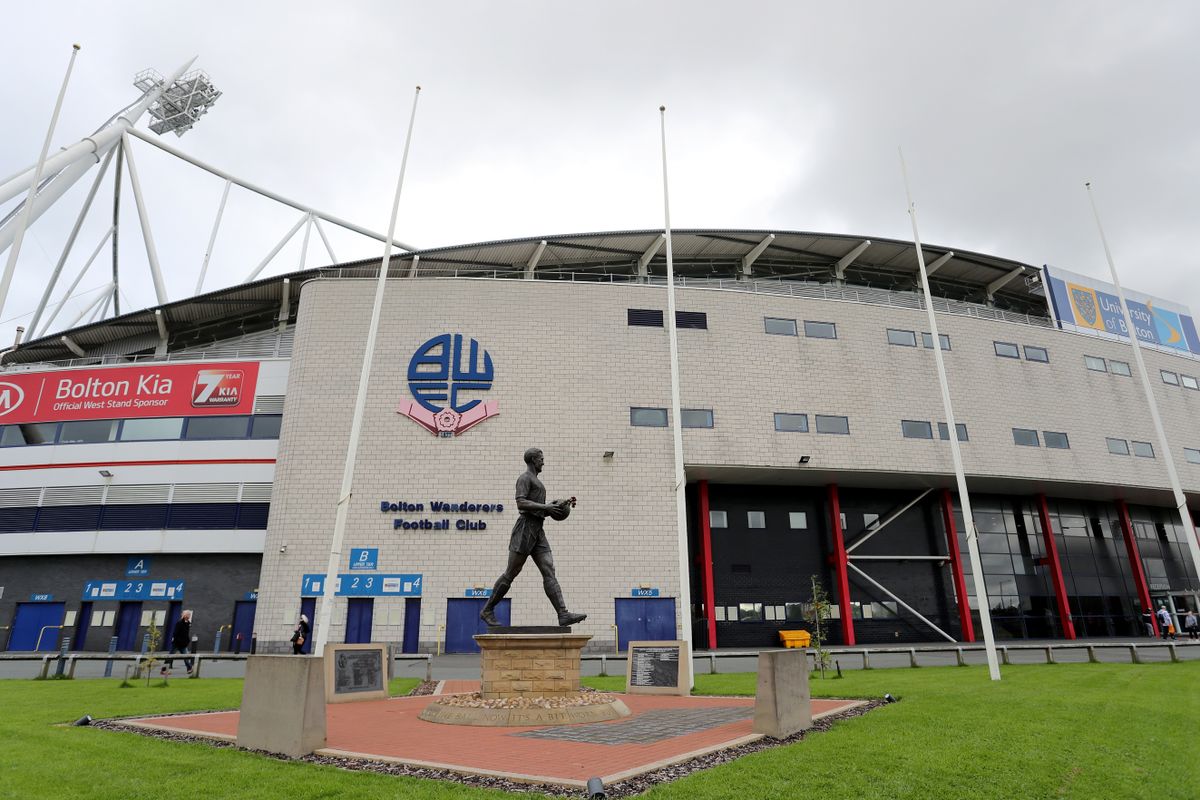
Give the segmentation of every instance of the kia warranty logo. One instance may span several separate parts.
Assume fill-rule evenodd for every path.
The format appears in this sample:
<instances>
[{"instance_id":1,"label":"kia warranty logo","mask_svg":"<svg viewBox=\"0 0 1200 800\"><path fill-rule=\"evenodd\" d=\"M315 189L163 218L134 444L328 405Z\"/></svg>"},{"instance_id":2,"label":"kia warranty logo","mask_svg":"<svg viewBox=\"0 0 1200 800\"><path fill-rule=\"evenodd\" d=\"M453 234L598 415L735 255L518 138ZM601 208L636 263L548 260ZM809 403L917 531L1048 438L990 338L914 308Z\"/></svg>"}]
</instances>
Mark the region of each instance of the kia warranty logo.
<instances>
[{"instance_id":1,"label":"kia warranty logo","mask_svg":"<svg viewBox=\"0 0 1200 800\"><path fill-rule=\"evenodd\" d=\"M461 334L443 334L428 340L417 349L410 361L407 374L408 384L413 400L401 400L396 413L406 416L440 437L453 437L489 418L498 414L498 403L470 396L491 390L494 377L494 367L490 354L473 339L465 340Z\"/></svg>"},{"instance_id":2,"label":"kia warranty logo","mask_svg":"<svg viewBox=\"0 0 1200 800\"><path fill-rule=\"evenodd\" d=\"M18 408L24 400L24 392L22 388L16 384L5 382L0 382L0 417L1 417Z\"/></svg>"}]
</instances>

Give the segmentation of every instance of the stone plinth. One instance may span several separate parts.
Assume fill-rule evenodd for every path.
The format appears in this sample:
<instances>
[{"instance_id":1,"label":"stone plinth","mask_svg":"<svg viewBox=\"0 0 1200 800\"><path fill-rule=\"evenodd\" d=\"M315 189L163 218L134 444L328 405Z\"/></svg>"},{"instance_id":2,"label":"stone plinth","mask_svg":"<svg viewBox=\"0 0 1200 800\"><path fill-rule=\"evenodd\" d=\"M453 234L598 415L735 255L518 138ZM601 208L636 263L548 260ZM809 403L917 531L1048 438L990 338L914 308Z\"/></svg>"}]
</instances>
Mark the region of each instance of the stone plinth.
<instances>
[{"instance_id":1,"label":"stone plinth","mask_svg":"<svg viewBox=\"0 0 1200 800\"><path fill-rule=\"evenodd\" d=\"M758 673L753 731L777 739L782 739L812 726L812 719L807 650L803 648L760 652L758 658Z\"/></svg>"},{"instance_id":2,"label":"stone plinth","mask_svg":"<svg viewBox=\"0 0 1200 800\"><path fill-rule=\"evenodd\" d=\"M482 688L481 692L483 699L497 699L519 697L554 697L578 693L580 689L581 650L590 639L591 635L554 633L556 634L481 634L473 637L481 649Z\"/></svg>"},{"instance_id":3,"label":"stone plinth","mask_svg":"<svg viewBox=\"0 0 1200 800\"><path fill-rule=\"evenodd\" d=\"M248 657L236 739L238 747L280 753L296 759L326 746L325 672L323 658L308 656L273 655L253 655Z\"/></svg>"}]
</instances>

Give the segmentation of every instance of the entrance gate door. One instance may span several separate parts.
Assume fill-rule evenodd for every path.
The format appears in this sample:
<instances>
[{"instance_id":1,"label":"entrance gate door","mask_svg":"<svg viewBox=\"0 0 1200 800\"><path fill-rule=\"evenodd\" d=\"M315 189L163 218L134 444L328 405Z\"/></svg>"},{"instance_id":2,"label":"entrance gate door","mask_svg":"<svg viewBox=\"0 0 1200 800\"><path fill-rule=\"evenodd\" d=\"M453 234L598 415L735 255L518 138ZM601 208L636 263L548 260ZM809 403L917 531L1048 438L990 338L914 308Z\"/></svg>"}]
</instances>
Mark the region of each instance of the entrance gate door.
<instances>
[{"instance_id":1,"label":"entrance gate door","mask_svg":"<svg viewBox=\"0 0 1200 800\"><path fill-rule=\"evenodd\" d=\"M477 653L481 650L472 637L477 634L487 633L487 626L478 616L486 602L487 598L448 598L446 629L446 653ZM501 625L510 625L511 599L505 598L498 603L495 609L495 614Z\"/></svg>"},{"instance_id":2,"label":"entrance gate door","mask_svg":"<svg viewBox=\"0 0 1200 800\"><path fill-rule=\"evenodd\" d=\"M615 617L618 628L618 649L625 652L629 641L667 641L676 639L675 606L675 598L615 598Z\"/></svg>"},{"instance_id":3,"label":"entrance gate door","mask_svg":"<svg viewBox=\"0 0 1200 800\"><path fill-rule=\"evenodd\" d=\"M37 651L52 652L57 650L61 630L55 627L61 624L64 616L65 603L18 603L16 609L8 650L13 651Z\"/></svg>"}]
</instances>

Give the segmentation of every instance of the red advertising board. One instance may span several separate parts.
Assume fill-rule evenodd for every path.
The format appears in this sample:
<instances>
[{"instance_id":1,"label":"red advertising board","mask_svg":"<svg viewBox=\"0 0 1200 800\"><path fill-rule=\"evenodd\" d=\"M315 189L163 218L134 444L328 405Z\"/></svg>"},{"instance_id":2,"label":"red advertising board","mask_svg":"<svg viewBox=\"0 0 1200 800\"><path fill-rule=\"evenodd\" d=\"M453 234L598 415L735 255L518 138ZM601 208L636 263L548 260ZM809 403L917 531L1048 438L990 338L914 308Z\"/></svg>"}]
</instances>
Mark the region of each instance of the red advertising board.
<instances>
[{"instance_id":1,"label":"red advertising board","mask_svg":"<svg viewBox=\"0 0 1200 800\"><path fill-rule=\"evenodd\" d=\"M259 365L257 361L230 363L157 364L23 373L0 373L0 425L96 419L247 414L252 412Z\"/></svg>"}]
</instances>

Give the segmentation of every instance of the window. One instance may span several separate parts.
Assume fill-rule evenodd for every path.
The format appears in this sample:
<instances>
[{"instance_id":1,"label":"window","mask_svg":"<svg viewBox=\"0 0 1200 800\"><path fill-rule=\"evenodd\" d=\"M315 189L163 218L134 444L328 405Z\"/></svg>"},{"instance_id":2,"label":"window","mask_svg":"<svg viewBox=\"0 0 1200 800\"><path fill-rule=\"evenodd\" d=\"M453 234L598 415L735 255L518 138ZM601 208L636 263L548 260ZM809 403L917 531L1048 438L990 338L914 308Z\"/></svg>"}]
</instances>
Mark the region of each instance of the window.
<instances>
[{"instance_id":1,"label":"window","mask_svg":"<svg viewBox=\"0 0 1200 800\"><path fill-rule=\"evenodd\" d=\"M1014 343L994 341L994 347L996 355L1000 357L1019 359L1020 355L1018 346Z\"/></svg>"},{"instance_id":2,"label":"window","mask_svg":"<svg viewBox=\"0 0 1200 800\"><path fill-rule=\"evenodd\" d=\"M1111 454L1127 456L1129 453L1129 448L1126 440L1113 438L1106 438L1108 450Z\"/></svg>"},{"instance_id":3,"label":"window","mask_svg":"<svg viewBox=\"0 0 1200 800\"><path fill-rule=\"evenodd\" d=\"M257 415L252 418L251 439L278 439L280 431L282 419L281 415Z\"/></svg>"},{"instance_id":4,"label":"window","mask_svg":"<svg viewBox=\"0 0 1200 800\"><path fill-rule=\"evenodd\" d=\"M1104 358L1084 355L1085 365L1088 370L1103 372L1107 372L1107 366Z\"/></svg>"},{"instance_id":5,"label":"window","mask_svg":"<svg viewBox=\"0 0 1200 800\"><path fill-rule=\"evenodd\" d=\"M649 427L666 427L668 424L668 416L666 408L639 408L635 407L630 409L630 423L632 426Z\"/></svg>"},{"instance_id":6,"label":"window","mask_svg":"<svg viewBox=\"0 0 1200 800\"><path fill-rule=\"evenodd\" d=\"M1046 447L1052 449L1069 449L1069 443L1068 434L1061 432L1043 431L1044 442Z\"/></svg>"},{"instance_id":7,"label":"window","mask_svg":"<svg viewBox=\"0 0 1200 800\"><path fill-rule=\"evenodd\" d=\"M1160 370L1160 372L1163 382L1170 385L1179 386L1179 379L1176 373L1165 370Z\"/></svg>"},{"instance_id":8,"label":"window","mask_svg":"<svg viewBox=\"0 0 1200 800\"><path fill-rule=\"evenodd\" d=\"M797 325L795 319L773 318L768 317L764 319L765 333L774 335L797 336Z\"/></svg>"},{"instance_id":9,"label":"window","mask_svg":"<svg viewBox=\"0 0 1200 800\"><path fill-rule=\"evenodd\" d=\"M805 604L799 603L785 603L785 620L791 622L800 622L804 621Z\"/></svg>"},{"instance_id":10,"label":"window","mask_svg":"<svg viewBox=\"0 0 1200 800\"><path fill-rule=\"evenodd\" d=\"M4 426L0 434L0 446L13 446L30 445L53 444L57 433L58 423L33 423L29 424Z\"/></svg>"},{"instance_id":11,"label":"window","mask_svg":"<svg viewBox=\"0 0 1200 800\"><path fill-rule=\"evenodd\" d=\"M951 350L950 340L948 335L939 333L938 336L942 351L947 351ZM932 334L928 332L921 333L923 347L926 349L933 349L932 338Z\"/></svg>"},{"instance_id":12,"label":"window","mask_svg":"<svg viewBox=\"0 0 1200 800\"><path fill-rule=\"evenodd\" d=\"M172 440L181 438L184 418L174 418L140 419L128 419L123 421L119 436L120 441Z\"/></svg>"},{"instance_id":13,"label":"window","mask_svg":"<svg viewBox=\"0 0 1200 800\"><path fill-rule=\"evenodd\" d=\"M705 312L676 311L675 317L676 321L676 327L679 329L700 329L707 330L707 316Z\"/></svg>"},{"instance_id":14,"label":"window","mask_svg":"<svg viewBox=\"0 0 1200 800\"><path fill-rule=\"evenodd\" d=\"M1039 447L1040 443L1037 430L1013 428L1012 431L1015 444L1023 446Z\"/></svg>"},{"instance_id":15,"label":"window","mask_svg":"<svg viewBox=\"0 0 1200 800\"><path fill-rule=\"evenodd\" d=\"M1195 377L1181 374L1180 377L1182 384L1185 388L1196 390L1200 390L1200 384Z\"/></svg>"},{"instance_id":16,"label":"window","mask_svg":"<svg viewBox=\"0 0 1200 800\"><path fill-rule=\"evenodd\" d=\"M1131 377L1130 365L1126 362L1113 360L1110 360L1109 365L1112 374L1128 377Z\"/></svg>"},{"instance_id":17,"label":"window","mask_svg":"<svg viewBox=\"0 0 1200 800\"><path fill-rule=\"evenodd\" d=\"M887 329L887 339L889 344L901 346L916 347L916 336L914 331L891 329Z\"/></svg>"},{"instance_id":18,"label":"window","mask_svg":"<svg viewBox=\"0 0 1200 800\"><path fill-rule=\"evenodd\" d=\"M1131 441L1133 455L1145 458L1154 458L1154 450L1152 444L1147 442Z\"/></svg>"},{"instance_id":19,"label":"window","mask_svg":"<svg viewBox=\"0 0 1200 800\"><path fill-rule=\"evenodd\" d=\"M766 527L765 518L765 512L761 511L747 511L747 527L751 529L763 529Z\"/></svg>"},{"instance_id":20,"label":"window","mask_svg":"<svg viewBox=\"0 0 1200 800\"><path fill-rule=\"evenodd\" d=\"M958 441L963 442L969 440L967 428L965 424L961 423L955 423ZM949 440L949 432L947 423L943 422L938 422L938 432L940 440Z\"/></svg>"},{"instance_id":21,"label":"window","mask_svg":"<svg viewBox=\"0 0 1200 800\"><path fill-rule=\"evenodd\" d=\"M664 323L664 311L657 309L631 309L627 309L627 325L635 326L663 327Z\"/></svg>"},{"instance_id":22,"label":"window","mask_svg":"<svg viewBox=\"0 0 1200 800\"><path fill-rule=\"evenodd\" d=\"M727 512L722 510L710 510L709 514L710 528L715 529L723 529L728 527L727 522Z\"/></svg>"},{"instance_id":23,"label":"window","mask_svg":"<svg viewBox=\"0 0 1200 800\"><path fill-rule=\"evenodd\" d=\"M925 439L933 440L932 426L930 422L924 421L901 420L902 435L904 438Z\"/></svg>"},{"instance_id":24,"label":"window","mask_svg":"<svg viewBox=\"0 0 1200 800\"><path fill-rule=\"evenodd\" d=\"M783 432L809 432L807 414L782 413L774 413L775 430Z\"/></svg>"},{"instance_id":25,"label":"window","mask_svg":"<svg viewBox=\"0 0 1200 800\"><path fill-rule=\"evenodd\" d=\"M804 323L805 336L809 338L836 339L836 324L831 322L809 321L807 319Z\"/></svg>"},{"instance_id":26,"label":"window","mask_svg":"<svg viewBox=\"0 0 1200 800\"><path fill-rule=\"evenodd\" d=\"M1048 352L1045 348L1026 345L1024 346L1026 360L1045 363L1049 362Z\"/></svg>"},{"instance_id":27,"label":"window","mask_svg":"<svg viewBox=\"0 0 1200 800\"><path fill-rule=\"evenodd\" d=\"M1185 459L1190 463L1196 464L1200 464L1200 449L1184 448Z\"/></svg>"},{"instance_id":28,"label":"window","mask_svg":"<svg viewBox=\"0 0 1200 800\"><path fill-rule=\"evenodd\" d=\"M808 529L807 512L789 512L789 527L792 529ZM1200 455L1200 451L1194 451L1199 455Z\"/></svg>"},{"instance_id":29,"label":"window","mask_svg":"<svg viewBox=\"0 0 1200 800\"><path fill-rule=\"evenodd\" d=\"M194 417L188 418L184 435L184 439L233 439L246 437L250 418L249 416L214 416L212 417Z\"/></svg>"},{"instance_id":30,"label":"window","mask_svg":"<svg viewBox=\"0 0 1200 800\"><path fill-rule=\"evenodd\" d=\"M88 420L80 421L64 422L59 433L58 442L63 444L70 443L93 443L113 441L116 437L117 420Z\"/></svg>"},{"instance_id":31,"label":"window","mask_svg":"<svg viewBox=\"0 0 1200 800\"><path fill-rule=\"evenodd\" d=\"M711 409L681 409L681 425L685 428L713 428L713 413Z\"/></svg>"},{"instance_id":32,"label":"window","mask_svg":"<svg viewBox=\"0 0 1200 800\"><path fill-rule=\"evenodd\" d=\"M816 432L820 434L836 434L849 435L848 417L843 416L821 415L815 415L816 427Z\"/></svg>"},{"instance_id":33,"label":"window","mask_svg":"<svg viewBox=\"0 0 1200 800\"><path fill-rule=\"evenodd\" d=\"M737 607L737 618L739 622L761 622L763 619L763 604L759 603L740 603Z\"/></svg>"}]
</instances>

